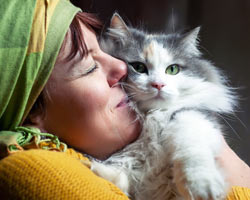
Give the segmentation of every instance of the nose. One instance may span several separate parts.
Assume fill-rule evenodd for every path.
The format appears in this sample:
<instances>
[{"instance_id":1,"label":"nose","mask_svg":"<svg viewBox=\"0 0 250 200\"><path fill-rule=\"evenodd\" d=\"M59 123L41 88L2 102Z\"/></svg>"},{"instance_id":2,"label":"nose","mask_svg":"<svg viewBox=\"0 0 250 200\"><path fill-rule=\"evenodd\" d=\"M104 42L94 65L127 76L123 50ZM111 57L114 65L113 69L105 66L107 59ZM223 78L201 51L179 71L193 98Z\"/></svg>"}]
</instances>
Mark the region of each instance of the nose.
<instances>
[{"instance_id":1,"label":"nose","mask_svg":"<svg viewBox=\"0 0 250 200\"><path fill-rule=\"evenodd\" d=\"M107 64L108 73L107 76L107 80L110 87L112 87L114 85L124 77L127 75L127 68L126 64L122 61L113 57L108 55L109 57L109 62Z\"/></svg>"},{"instance_id":2,"label":"nose","mask_svg":"<svg viewBox=\"0 0 250 200\"><path fill-rule=\"evenodd\" d=\"M162 89L165 85L166 84L156 82L152 82L154 83L151 83L151 86L159 90L161 90L161 87Z\"/></svg>"}]
</instances>

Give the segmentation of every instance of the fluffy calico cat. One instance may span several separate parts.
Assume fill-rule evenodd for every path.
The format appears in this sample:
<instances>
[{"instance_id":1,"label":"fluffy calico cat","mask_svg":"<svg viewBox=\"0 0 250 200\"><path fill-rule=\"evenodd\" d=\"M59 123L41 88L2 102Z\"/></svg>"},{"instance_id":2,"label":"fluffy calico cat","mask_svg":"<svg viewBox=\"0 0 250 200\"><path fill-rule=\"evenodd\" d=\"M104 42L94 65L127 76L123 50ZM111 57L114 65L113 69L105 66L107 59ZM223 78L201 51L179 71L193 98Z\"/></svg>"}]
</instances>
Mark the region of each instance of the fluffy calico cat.
<instances>
[{"instance_id":1,"label":"fluffy calico cat","mask_svg":"<svg viewBox=\"0 0 250 200\"><path fill-rule=\"evenodd\" d=\"M225 78L219 70L208 61L202 58L197 46L197 38L199 27L185 34L149 34L127 26L118 14L114 14L111 20L111 26L105 38L100 41L101 45L104 50L114 56L125 61L128 65L128 74L127 81L123 84L131 100L131 105L137 112L143 126L142 132L138 140L131 144L121 151L113 155L107 160L101 163L93 161L92 170L99 175L113 182L133 199L141 200L192 199L219 200L225 198L227 187L223 172L218 165L215 158L220 150L223 129L218 119L221 114L232 113L235 102L234 94L228 86Z\"/></svg>"}]
</instances>

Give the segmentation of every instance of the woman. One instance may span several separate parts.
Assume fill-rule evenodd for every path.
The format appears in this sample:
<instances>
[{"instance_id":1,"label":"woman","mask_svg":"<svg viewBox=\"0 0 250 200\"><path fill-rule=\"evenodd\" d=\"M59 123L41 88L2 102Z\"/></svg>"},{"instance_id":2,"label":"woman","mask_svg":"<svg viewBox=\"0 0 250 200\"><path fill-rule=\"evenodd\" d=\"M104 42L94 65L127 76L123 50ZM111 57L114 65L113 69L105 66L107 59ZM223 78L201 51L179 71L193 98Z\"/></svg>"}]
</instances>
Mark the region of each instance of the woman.
<instances>
[{"instance_id":1,"label":"woman","mask_svg":"<svg viewBox=\"0 0 250 200\"><path fill-rule=\"evenodd\" d=\"M135 120L135 115L128 109L125 94L117 83L127 73L125 64L101 51L98 44L94 30L99 27L98 21L90 15L81 12L66 0L31 0L27 2L23 0L12 0L11 3L2 0L0 10L1 15L0 50L0 150L2 159L0 163L0 196L8 199L128 199L120 190L110 183L94 175L89 168L89 160L66 145L70 146L80 151L100 159L103 159L136 139L140 132L140 125ZM243 195L247 194L248 189L241 189ZM224 164L223 157L218 159ZM235 185L240 185L236 180ZM237 195L239 189L235 189Z\"/></svg>"}]
</instances>

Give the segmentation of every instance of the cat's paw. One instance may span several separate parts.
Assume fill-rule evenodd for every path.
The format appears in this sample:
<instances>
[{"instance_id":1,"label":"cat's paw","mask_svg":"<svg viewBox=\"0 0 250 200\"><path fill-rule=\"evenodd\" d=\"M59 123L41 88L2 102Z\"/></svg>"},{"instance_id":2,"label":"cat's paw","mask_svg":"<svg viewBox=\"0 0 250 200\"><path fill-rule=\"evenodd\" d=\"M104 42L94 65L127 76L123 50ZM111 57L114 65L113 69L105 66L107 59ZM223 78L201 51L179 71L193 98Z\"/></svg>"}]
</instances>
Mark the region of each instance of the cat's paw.
<instances>
[{"instance_id":1,"label":"cat's paw","mask_svg":"<svg viewBox=\"0 0 250 200\"><path fill-rule=\"evenodd\" d=\"M111 182L121 189L128 197L129 187L129 182L128 177L126 173L120 169L116 168L112 166L107 166L101 163L94 161L92 161L90 169L97 175Z\"/></svg>"},{"instance_id":2,"label":"cat's paw","mask_svg":"<svg viewBox=\"0 0 250 200\"><path fill-rule=\"evenodd\" d=\"M227 189L227 185L222 174L215 167L211 167L211 169L208 165L207 167L196 167L188 169L185 169L185 171L179 170L178 169L175 173L175 182L177 186L178 190L183 197L188 200L224 200L226 197Z\"/></svg>"}]
</instances>

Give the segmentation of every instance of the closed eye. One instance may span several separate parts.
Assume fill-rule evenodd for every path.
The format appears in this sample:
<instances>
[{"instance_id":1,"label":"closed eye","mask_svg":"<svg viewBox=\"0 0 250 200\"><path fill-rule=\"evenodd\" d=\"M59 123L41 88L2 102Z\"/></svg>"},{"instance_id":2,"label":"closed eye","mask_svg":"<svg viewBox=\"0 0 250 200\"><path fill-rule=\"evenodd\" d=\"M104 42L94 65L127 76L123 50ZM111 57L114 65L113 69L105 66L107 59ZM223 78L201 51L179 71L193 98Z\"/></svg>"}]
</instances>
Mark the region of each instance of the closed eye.
<instances>
[{"instance_id":1,"label":"closed eye","mask_svg":"<svg viewBox=\"0 0 250 200\"><path fill-rule=\"evenodd\" d=\"M98 67L96 63L95 62L94 66L87 70L85 74L83 75L87 75L93 73L97 68L98 70Z\"/></svg>"}]
</instances>

